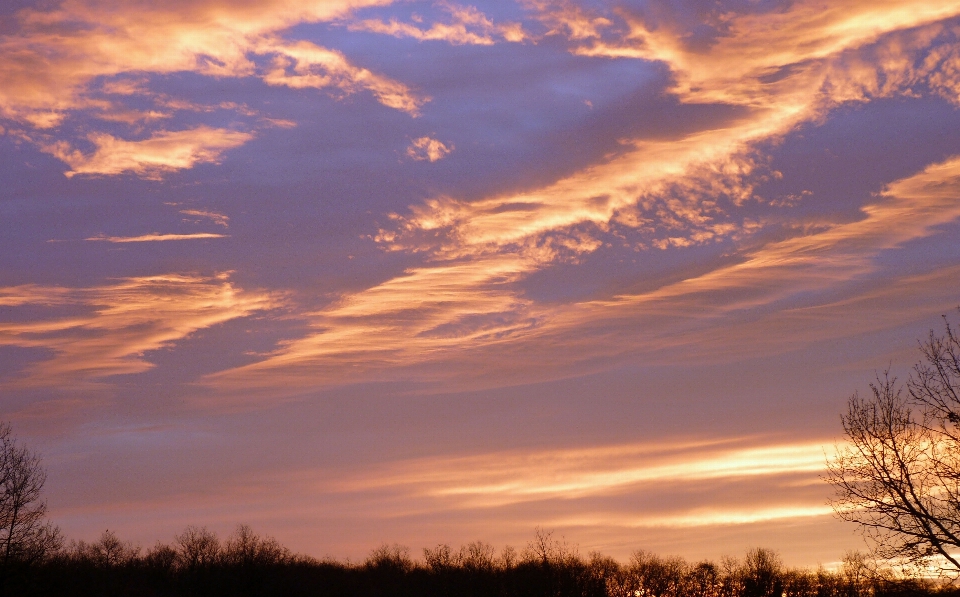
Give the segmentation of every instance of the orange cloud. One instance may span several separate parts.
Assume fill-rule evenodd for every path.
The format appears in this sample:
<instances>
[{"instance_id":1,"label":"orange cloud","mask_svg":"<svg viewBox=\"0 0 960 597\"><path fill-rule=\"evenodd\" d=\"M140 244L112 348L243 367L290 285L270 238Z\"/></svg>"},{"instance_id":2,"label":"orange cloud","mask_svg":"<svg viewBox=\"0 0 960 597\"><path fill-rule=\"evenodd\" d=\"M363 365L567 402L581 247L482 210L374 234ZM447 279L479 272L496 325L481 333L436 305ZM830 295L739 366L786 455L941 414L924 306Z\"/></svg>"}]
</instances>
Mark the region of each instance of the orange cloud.
<instances>
[{"instance_id":1,"label":"orange cloud","mask_svg":"<svg viewBox=\"0 0 960 597\"><path fill-rule=\"evenodd\" d=\"M98 241L116 243L147 242L185 240L220 238L225 238L226 235L214 233L169 234L154 233L132 237L115 237L99 236L86 238L85 241Z\"/></svg>"},{"instance_id":2,"label":"orange cloud","mask_svg":"<svg viewBox=\"0 0 960 597\"><path fill-rule=\"evenodd\" d=\"M347 28L356 31L367 31L400 37L410 37L421 41L438 40L457 45L494 45L496 36L510 42L520 42L525 40L527 36L519 23L496 24L474 7L441 3L440 6L450 14L452 23L434 23L426 30L411 24L400 22L395 19L386 22L369 19L350 23Z\"/></svg>"},{"instance_id":3,"label":"orange cloud","mask_svg":"<svg viewBox=\"0 0 960 597\"><path fill-rule=\"evenodd\" d=\"M7 306L40 305L69 308L70 314L29 321L0 323L0 345L47 349L53 356L28 366L23 377L13 383L26 386L70 385L77 387L101 377L144 372L153 366L143 358L145 352L168 346L199 330L260 311L276 308L283 298L274 293L245 291L237 288L224 276L214 278L186 275L164 275L126 279L111 285L88 288L45 287L34 285L0 288L0 304Z\"/></svg>"},{"instance_id":4,"label":"orange cloud","mask_svg":"<svg viewBox=\"0 0 960 597\"><path fill-rule=\"evenodd\" d=\"M842 102L909 91L919 81L932 81L945 93L953 92L960 59L948 45L931 47L932 41L944 28L934 21L960 13L958 2L931 3L918 10L889 1L883 8L868 4L833 8L824 14L819 5L796 3L788 12L746 16L731 22L732 31L707 53L688 51L679 35L667 27L648 32L639 21L631 21L631 31L616 48L597 41L574 51L593 56L626 56L666 62L679 80L675 91L683 101L735 104L748 108L747 115L728 125L671 140L623 140L631 150L606 163L589 168L538 190L468 202L439 197L412 208L410 216L399 217L399 230L381 232L381 239L396 250L419 249L419 232L444 232L445 245L432 249L441 257L463 256L527 245L532 239L586 223L604 228L612 221L645 230L647 223L665 224L674 229L650 240L650 246L661 248L701 244L740 234L742 229L722 220L713 198L724 193L742 202L752 197L751 177L756 175L752 152L758 142L778 139L802 123L820 118L831 108ZM870 51L870 61L858 62L852 58L865 44L879 41L882 35L920 26L928 28L895 34ZM567 16L579 22L584 18L579 10L560 4L573 12ZM925 66L918 69L906 68L926 54ZM781 69L789 69L785 76L770 81Z\"/></svg>"},{"instance_id":5,"label":"orange cloud","mask_svg":"<svg viewBox=\"0 0 960 597\"><path fill-rule=\"evenodd\" d=\"M675 92L688 101L765 104L773 92L781 96L790 88L806 87L822 74L824 63L850 50L874 43L886 34L930 25L960 14L960 4L955 0L939 0L918 5L904 0L884 0L867 3L854 0L825 5L811 1L792 3L788 10L758 14L726 15L723 20L727 29L706 52L688 48L684 34L668 21L649 27L641 18L623 14L628 30L618 41L603 41L598 30L579 38L587 41L575 48L575 53L591 56L628 57L667 62L676 77ZM580 23L583 16L566 5L541 4L542 17L558 23ZM876 72L876 64L869 68Z\"/></svg>"},{"instance_id":6,"label":"orange cloud","mask_svg":"<svg viewBox=\"0 0 960 597\"><path fill-rule=\"evenodd\" d=\"M764 311L792 295L833 292L875 271L874 257L882 251L934 233L937 226L960 219L960 157L890 185L877 203L864 207L862 220L830 226L806 235L766 245L747 254L742 262L639 294L563 305L539 304L521 294L515 284L540 264L536 258L517 253L502 253L421 267L367 290L348 296L331 308L308 315L315 332L286 343L263 361L207 377L207 383L225 389L241 387L250 392L295 393L303 388L387 378L412 375L410 367L419 366L422 379L458 379L466 385L508 383L513 379L550 378L588 371L593 362L615 363L626 355L646 354L649 358L681 346L689 358L728 358L739 350L761 355L782 346L782 336L771 338L762 319L740 325L734 337L729 329L716 326L732 313ZM883 291L929 303L932 310L949 308L955 299L947 282L957 275L955 269L886 282L881 290L869 285L853 289L840 304L832 300L819 307L779 312L778 327L793 338L790 346L845 334L850 325L859 325L859 331L897 325L907 316ZM856 317L864 302L886 304L890 315L864 323ZM497 380L472 378L468 370L497 370ZM470 366L456 365L470 351Z\"/></svg>"},{"instance_id":7,"label":"orange cloud","mask_svg":"<svg viewBox=\"0 0 960 597\"><path fill-rule=\"evenodd\" d=\"M628 529L647 528L701 528L730 525L746 525L777 520L828 517L833 511L824 501L818 477L825 469L824 446L816 442L802 444L764 443L756 438L736 438L718 441L618 445L575 448L516 450L451 457L431 457L393 462L330 480L304 470L300 476L287 474L284 483L301 486L308 495L341 496L338 501L362 501L373 504L382 519L401 518L426 513L455 516L458 521L475 516L486 517L491 509L498 510L498 521L516 517L515 524L568 528L585 526ZM745 503L741 491L734 497L711 492L708 504L703 498L703 487L722 488L745 483L766 488L762 503ZM611 506L626 496L637 497L628 508ZM656 496L646 501L639 496ZM797 490L810 485L815 489Z\"/></svg>"},{"instance_id":8,"label":"orange cloud","mask_svg":"<svg viewBox=\"0 0 960 597\"><path fill-rule=\"evenodd\" d=\"M732 18L730 34L705 53L693 55L667 26L650 33L637 21L617 51L630 47L637 57L664 61L675 71L682 100L734 102L747 108L742 117L713 129L665 140L623 140L627 152L538 189L471 201L440 197L413 207L375 238L388 250L421 252L429 256L425 264L310 315L313 333L282 345L262 362L209 377L210 384L278 391L276 381L281 377L289 390L360 380L389 378L397 369L417 366L427 380L469 374L454 363L466 350L505 384L515 370L555 377L569 374L585 354L614 363L619 354L655 354L679 345L689 347L692 330L697 330L696 354L721 353L727 345L712 326L726 314L773 305L799 293L824 293L874 272L874 257L881 251L934 233L935 226L960 219L960 159L950 160L892 184L858 221L797 230L795 238L766 244L743 255L741 262L635 295L564 305L539 304L521 293L517 283L541 268L596 250L602 243L590 230L603 232L615 224L635 228L645 238L646 249L688 246L750 236L759 223L732 219L715 201L720 194L732 198L730 209L753 198L752 184L759 179L756 145L781 138L800 124L823 117L832 105L877 94L907 93L917 74L904 74L893 87L870 87L855 57L859 51L888 57L871 71L877 80L908 58L934 54L922 76L938 73L946 90L952 61L929 44L944 28L933 20L960 13L960 3L931 3L915 11L893 1L882 4L888 12L852 2L849 15L838 8L824 11L801 1L785 12ZM809 312L780 314L795 324L797 339L829 336L845 325L802 328ZM620 55L584 33L592 51L596 55ZM741 333L758 335L752 346L765 346L760 328L744 324ZM867 300L872 288L851 290L850 300ZM928 288L937 281L924 274L913 281ZM777 80L762 78L787 66L787 75ZM821 318L848 308L828 304ZM785 42L774 39L785 26ZM929 294L945 301L943 291Z\"/></svg>"},{"instance_id":9,"label":"orange cloud","mask_svg":"<svg viewBox=\"0 0 960 597\"><path fill-rule=\"evenodd\" d=\"M443 158L453 151L453 146L447 146L438 140L425 136L413 140L407 150L408 157L418 161L428 160L433 163Z\"/></svg>"},{"instance_id":10,"label":"orange cloud","mask_svg":"<svg viewBox=\"0 0 960 597\"><path fill-rule=\"evenodd\" d=\"M428 98L414 96L405 85L351 64L340 52L323 48L309 42L285 43L275 40L266 40L257 47L261 53L274 55L273 66L263 76L263 80L270 85L280 85L296 88L324 88L333 87L350 94L358 89L368 89L386 106L417 115L420 107Z\"/></svg>"},{"instance_id":11,"label":"orange cloud","mask_svg":"<svg viewBox=\"0 0 960 597\"><path fill-rule=\"evenodd\" d=\"M335 20L357 7L385 4L384 0L307 1L276 0L254 3L195 2L158 5L142 2L127 3L115 10L103 11L96 4L82 0L69 0L53 11L23 10L16 15L20 30L0 41L0 52L7 58L0 70L0 109L9 117L27 120L40 127L52 126L61 119L65 110L85 107L89 102L84 93L86 84L96 77L132 73L162 73L190 71L212 76L237 77L256 75L257 69L247 56L251 53L284 51L284 45L274 38L274 34L298 23ZM119 91L135 94L139 89L127 87ZM360 87L365 87L364 81L350 81ZM343 78L333 78L331 84L336 85Z\"/></svg>"},{"instance_id":12,"label":"orange cloud","mask_svg":"<svg viewBox=\"0 0 960 597\"><path fill-rule=\"evenodd\" d=\"M250 133L201 126L194 129L172 132L159 132L147 139L139 141L125 141L104 133L92 134L90 140L97 148L92 154L86 155L63 142L44 147L45 150L68 164L72 169L64 174L68 177L79 175L115 175L128 172L152 179L158 179L165 173L190 168L199 163L218 163L224 151L241 145L254 136Z\"/></svg>"},{"instance_id":13,"label":"orange cloud","mask_svg":"<svg viewBox=\"0 0 960 597\"><path fill-rule=\"evenodd\" d=\"M821 503L807 503L805 504L788 504L771 506L759 504L741 508L731 507L699 507L676 513L654 513L642 515L620 516L601 513L594 513L569 516L561 516L551 520L551 525L561 527L578 527L613 526L631 528L699 528L719 526L757 524L765 522L803 519L817 517L831 517L834 512L831 506Z\"/></svg>"},{"instance_id":14,"label":"orange cloud","mask_svg":"<svg viewBox=\"0 0 960 597\"><path fill-rule=\"evenodd\" d=\"M739 309L770 302L775 299L765 292L762 280L781 279L780 292L788 292L791 283L808 290L821 289L872 272L875 267L872 260L880 251L900 246L909 241L931 235L936 227L960 219L960 156L929 166L916 175L891 183L882 193L878 202L862 207L863 218L853 222L833 225L822 231L770 244L748 255L743 262L636 297L637 300L670 300L684 296L695 297L704 292L720 292L727 289L751 288L759 290L755 298L746 297L726 308Z\"/></svg>"},{"instance_id":15,"label":"orange cloud","mask_svg":"<svg viewBox=\"0 0 960 597\"><path fill-rule=\"evenodd\" d=\"M603 30L614 24L610 19L589 11L569 0L556 1L530 0L525 0L524 4L535 12L538 19L548 27L547 35L564 35L573 40L583 40L599 38Z\"/></svg>"},{"instance_id":16,"label":"orange cloud","mask_svg":"<svg viewBox=\"0 0 960 597\"><path fill-rule=\"evenodd\" d=\"M169 110L197 108L151 92L144 81L107 81L99 91L109 94L155 97L163 110L132 111L119 108L111 101L97 98L96 80L126 74L189 72L215 77L259 77L269 84L300 88L333 89L345 94L369 90L383 105L415 115L427 98L419 96L403 84L354 65L341 53L304 42L286 42L276 35L295 24L336 20L357 7L385 4L390 0L296 1L292 0L174 3L128 2L107 11L91 0L67 0L52 10L23 9L16 14L17 31L0 37L0 116L20 121L36 129L50 129L59 125L70 111L91 110L101 118L139 124L171 117ZM189 150L181 142L188 133L159 132L148 142L125 141L104 133L93 133L91 137L99 152L90 158L55 143L55 154L72 166L72 173L111 175L126 172L154 177L164 170L188 168L199 162L213 162L224 148L236 146L252 138L252 134L235 132L229 138L220 130L212 144L193 144ZM255 55L272 58L272 66L264 71L250 59ZM242 106L232 106L241 114L249 111ZM175 143L182 145L177 151L168 146Z\"/></svg>"},{"instance_id":17,"label":"orange cloud","mask_svg":"<svg viewBox=\"0 0 960 597\"><path fill-rule=\"evenodd\" d=\"M424 497L449 498L465 506L501 506L516 502L552 498L570 499L592 495L607 495L637 489L639 485L654 485L671 482L731 479L769 475L816 474L825 470L824 446L818 443L795 445L730 446L737 440L648 445L642 444L554 450L502 452L455 458L432 458L394 463L389 468L358 480L345 481L342 489L351 491L387 487L402 487Z\"/></svg>"}]
</instances>

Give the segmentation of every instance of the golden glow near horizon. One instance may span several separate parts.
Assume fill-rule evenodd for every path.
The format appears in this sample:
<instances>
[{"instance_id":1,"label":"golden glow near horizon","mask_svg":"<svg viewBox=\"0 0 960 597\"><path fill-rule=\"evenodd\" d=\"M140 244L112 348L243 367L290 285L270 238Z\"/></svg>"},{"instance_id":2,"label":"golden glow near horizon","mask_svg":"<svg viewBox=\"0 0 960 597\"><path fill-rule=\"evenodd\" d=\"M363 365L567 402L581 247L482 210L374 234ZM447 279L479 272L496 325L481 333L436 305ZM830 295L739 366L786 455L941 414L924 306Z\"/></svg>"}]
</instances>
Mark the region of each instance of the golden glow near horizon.
<instances>
[{"instance_id":1,"label":"golden glow near horizon","mask_svg":"<svg viewBox=\"0 0 960 597\"><path fill-rule=\"evenodd\" d=\"M229 485L218 498L240 503L247 499L269 502L277 498L271 487L282 485L303 499L292 500L303 517L322 515L313 501L338 503L346 515L363 510L366 501L375 502L377 510L365 513L378 523L431 513L464 516L472 512L497 513L508 521L519 508L551 512L538 523L554 528L699 529L829 517L833 510L817 494L800 490L815 484L824 469L824 452L832 447L817 443L793 444L765 444L762 438L738 438L717 441L599 446L578 449L518 450L449 458L440 457L398 461L384 465L367 467L330 480L323 472L308 469L268 475ZM664 501L662 496L695 494L699 486L721 487L758 481L765 484L767 495L716 499L714 504L705 504L703 499ZM648 495L645 511L604 506L604 501L632 495ZM145 512L165 505L148 498L115 505L121 511ZM555 503L575 504L574 513L556 510ZM90 512L85 508L75 511L79 515Z\"/></svg>"},{"instance_id":2,"label":"golden glow near horizon","mask_svg":"<svg viewBox=\"0 0 960 597\"><path fill-rule=\"evenodd\" d=\"M582 531L595 546L618 545L645 529L773 528L778 524L827 524L829 509L817 481L836 414L806 410L839 404L855 377L913 349L916 330L958 305L956 228L960 221L960 142L954 117L960 109L960 0L803 1L694 9L684 3L624 5L526 0L502 4L373 0L175 0L171 2L66 0L0 13L0 213L10 229L0 240L0 386L10 396L0 416L72 430L88 424L152 463L156 450L184 447L185 478L211 480L233 512L285 512L341 524L376 518L431 538L430 529L483 528L489 515L506 527L549 525ZM114 499L117 512L186 509L226 517L204 490L150 496L144 484ZM230 444L254 412L282 432L255 431L251 445ZM98 506L61 496L65 511L83 521ZM792 360L819 370L798 383ZM880 347L893 333L909 335L902 345ZM212 474L213 460L245 462ZM277 483L304 497L275 496ZM160 403L133 404L137 391Z\"/></svg>"},{"instance_id":3,"label":"golden glow near horizon","mask_svg":"<svg viewBox=\"0 0 960 597\"><path fill-rule=\"evenodd\" d=\"M726 447L729 442L671 445L633 445L583 449L564 449L551 451L497 453L450 459L438 458L396 463L393 470L378 471L368 480L345 484L344 489L353 490L381 487L407 487L421 495L437 498L449 498L463 507L503 506L511 503L550 498L571 499L595 495L614 494L643 485L655 486L670 483L804 473L824 472L824 446L820 444L790 445L769 445L740 448Z\"/></svg>"}]
</instances>

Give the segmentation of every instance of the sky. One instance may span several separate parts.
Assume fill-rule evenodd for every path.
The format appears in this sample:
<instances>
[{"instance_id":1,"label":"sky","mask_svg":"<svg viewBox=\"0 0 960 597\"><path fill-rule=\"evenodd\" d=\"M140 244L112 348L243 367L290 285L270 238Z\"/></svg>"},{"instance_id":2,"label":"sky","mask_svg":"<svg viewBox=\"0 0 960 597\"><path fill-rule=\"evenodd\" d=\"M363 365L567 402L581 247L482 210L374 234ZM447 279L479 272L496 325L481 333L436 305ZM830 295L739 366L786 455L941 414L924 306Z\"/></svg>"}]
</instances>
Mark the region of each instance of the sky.
<instances>
[{"instance_id":1,"label":"sky","mask_svg":"<svg viewBox=\"0 0 960 597\"><path fill-rule=\"evenodd\" d=\"M332 0L7 0L0 5L0 414L44 461L49 515L69 539L95 540L105 528L146 548L196 524L225 535L242 522L304 554L358 561L383 542L421 548L478 541L521 549L540 527L578 547L626 559L637 548L695 560L772 547L792 566L827 565L864 544L855 527L835 519L822 473L842 434L840 419L848 398L886 368L906 380L920 340L960 306L960 0L555 0L448 1Z\"/></svg>"}]
</instances>

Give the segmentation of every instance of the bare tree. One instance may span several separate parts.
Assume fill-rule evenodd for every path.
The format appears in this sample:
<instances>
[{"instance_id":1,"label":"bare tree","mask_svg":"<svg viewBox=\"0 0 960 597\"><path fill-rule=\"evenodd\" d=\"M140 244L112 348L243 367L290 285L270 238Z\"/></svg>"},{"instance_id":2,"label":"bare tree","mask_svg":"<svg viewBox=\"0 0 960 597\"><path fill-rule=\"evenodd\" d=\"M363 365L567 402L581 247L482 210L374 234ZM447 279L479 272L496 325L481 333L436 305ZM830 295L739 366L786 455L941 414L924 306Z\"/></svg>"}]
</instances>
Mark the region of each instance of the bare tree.
<instances>
[{"instance_id":1,"label":"bare tree","mask_svg":"<svg viewBox=\"0 0 960 597\"><path fill-rule=\"evenodd\" d=\"M772 550L761 548L754 548L747 552L741 571L744 597L778 597L783 594L783 564L778 554Z\"/></svg>"},{"instance_id":2,"label":"bare tree","mask_svg":"<svg viewBox=\"0 0 960 597\"><path fill-rule=\"evenodd\" d=\"M684 581L687 571L687 564L681 558L664 558L642 550L637 550L632 556L628 572L634 583L633 589L635 594L647 595L651 597L678 597L685 592Z\"/></svg>"},{"instance_id":3,"label":"bare tree","mask_svg":"<svg viewBox=\"0 0 960 597\"><path fill-rule=\"evenodd\" d=\"M945 318L946 330L940 337L933 332L920 345L922 359L914 368L905 389L887 371L870 386L872 396L864 398L854 393L841 422L848 441L828 463L827 481L837 489L833 508L840 518L858 523L880 557L940 567L941 572L960 577L960 393L960 338Z\"/></svg>"},{"instance_id":4,"label":"bare tree","mask_svg":"<svg viewBox=\"0 0 960 597\"><path fill-rule=\"evenodd\" d=\"M476 541L466 545L461 546L458 558L461 567L474 571L489 571L494 569L496 564L495 549L492 545L480 541Z\"/></svg>"},{"instance_id":5,"label":"bare tree","mask_svg":"<svg viewBox=\"0 0 960 597\"><path fill-rule=\"evenodd\" d=\"M415 565L409 554L409 548L405 546L396 544L391 545L387 544L383 544L371 552L364 564L366 568L371 569L392 570L406 572L413 569Z\"/></svg>"},{"instance_id":6,"label":"bare tree","mask_svg":"<svg viewBox=\"0 0 960 597\"><path fill-rule=\"evenodd\" d=\"M248 525L240 524L234 534L225 541L222 551L222 559L226 564L249 567L267 565L274 565L290 561L293 555L275 539L271 537L263 537L256 535Z\"/></svg>"},{"instance_id":7,"label":"bare tree","mask_svg":"<svg viewBox=\"0 0 960 597\"><path fill-rule=\"evenodd\" d=\"M528 543L521 556L522 561L533 563L540 563L545 566L554 565L564 565L580 561L579 554L575 546L569 545L563 537L559 540L553 538L553 531L547 531L537 526L534 539Z\"/></svg>"},{"instance_id":8,"label":"bare tree","mask_svg":"<svg viewBox=\"0 0 960 597\"><path fill-rule=\"evenodd\" d=\"M457 554L453 553L449 545L445 544L438 544L435 549L423 548L424 560L428 569L435 572L440 572L457 566Z\"/></svg>"},{"instance_id":9,"label":"bare tree","mask_svg":"<svg viewBox=\"0 0 960 597\"><path fill-rule=\"evenodd\" d=\"M108 529L104 531L97 542L88 545L85 541L72 542L67 551L70 556L80 561L88 561L98 566L107 568L127 565L137 559L140 554L140 549L129 542L120 540L116 534Z\"/></svg>"},{"instance_id":10,"label":"bare tree","mask_svg":"<svg viewBox=\"0 0 960 597\"><path fill-rule=\"evenodd\" d=\"M183 533L175 537L174 543L180 565L187 570L195 570L212 566L220 560L222 550L220 542L216 534L205 527L188 526Z\"/></svg>"},{"instance_id":11,"label":"bare tree","mask_svg":"<svg viewBox=\"0 0 960 597\"><path fill-rule=\"evenodd\" d=\"M46 477L39 458L17 442L8 423L0 423L0 567L7 569L13 564L31 563L41 559L52 551L60 548L62 541L59 530L46 520L46 502L40 498Z\"/></svg>"}]
</instances>

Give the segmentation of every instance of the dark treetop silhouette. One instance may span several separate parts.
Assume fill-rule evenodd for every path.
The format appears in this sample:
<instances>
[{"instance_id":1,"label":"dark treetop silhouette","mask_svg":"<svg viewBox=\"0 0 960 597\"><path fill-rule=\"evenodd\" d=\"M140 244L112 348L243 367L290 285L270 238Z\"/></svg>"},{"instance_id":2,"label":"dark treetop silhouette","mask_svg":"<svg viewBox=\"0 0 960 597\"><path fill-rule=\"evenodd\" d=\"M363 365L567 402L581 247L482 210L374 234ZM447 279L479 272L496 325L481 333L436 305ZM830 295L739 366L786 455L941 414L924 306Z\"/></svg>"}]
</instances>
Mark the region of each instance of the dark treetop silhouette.
<instances>
[{"instance_id":1,"label":"dark treetop silhouette","mask_svg":"<svg viewBox=\"0 0 960 597\"><path fill-rule=\"evenodd\" d=\"M848 554L838 572L786 569L775 552L765 549L751 549L743 559L724 558L719 565L708 561L691 564L680 558L665 558L640 550L625 564L595 552L584 558L575 549L540 530L524 550L504 549L498 554L491 545L477 541L455 550L444 544L425 550L423 561L413 560L404 546L386 545L376 548L364 562L353 564L319 560L290 553L271 539L258 536L243 525L225 542L205 528L190 527L170 545L159 544L145 553L107 530L96 543L76 542L32 567L16 588L17 595L126 596L312 596L495 597L900 597L930 595L957 597L929 580L900 577L873 566L861 554Z\"/></svg>"}]
</instances>

